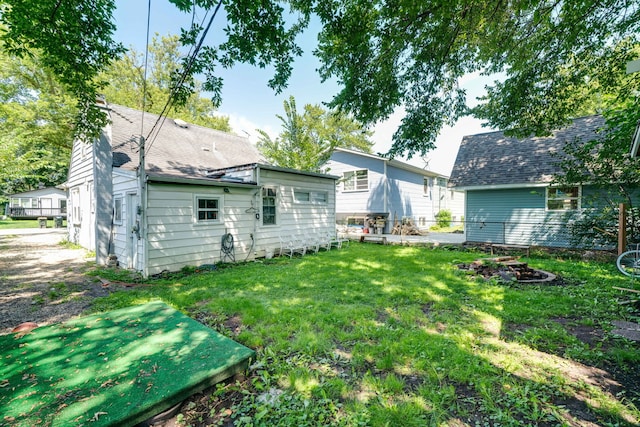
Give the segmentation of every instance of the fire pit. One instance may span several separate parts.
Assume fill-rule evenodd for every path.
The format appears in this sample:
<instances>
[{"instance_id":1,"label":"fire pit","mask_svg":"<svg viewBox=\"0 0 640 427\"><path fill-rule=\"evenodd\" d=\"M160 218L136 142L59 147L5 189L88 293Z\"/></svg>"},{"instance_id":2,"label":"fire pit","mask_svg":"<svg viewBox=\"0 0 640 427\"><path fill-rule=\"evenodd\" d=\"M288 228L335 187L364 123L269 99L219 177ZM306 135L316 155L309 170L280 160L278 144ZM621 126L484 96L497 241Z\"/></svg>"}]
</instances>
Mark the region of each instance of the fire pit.
<instances>
[{"instance_id":1,"label":"fire pit","mask_svg":"<svg viewBox=\"0 0 640 427\"><path fill-rule=\"evenodd\" d=\"M496 258L485 258L477 260L470 264L459 264L458 268L483 277L488 280L495 278L506 282L533 283L551 282L556 279L556 275L546 271L530 268L527 263L522 262L513 257L498 257Z\"/></svg>"}]
</instances>

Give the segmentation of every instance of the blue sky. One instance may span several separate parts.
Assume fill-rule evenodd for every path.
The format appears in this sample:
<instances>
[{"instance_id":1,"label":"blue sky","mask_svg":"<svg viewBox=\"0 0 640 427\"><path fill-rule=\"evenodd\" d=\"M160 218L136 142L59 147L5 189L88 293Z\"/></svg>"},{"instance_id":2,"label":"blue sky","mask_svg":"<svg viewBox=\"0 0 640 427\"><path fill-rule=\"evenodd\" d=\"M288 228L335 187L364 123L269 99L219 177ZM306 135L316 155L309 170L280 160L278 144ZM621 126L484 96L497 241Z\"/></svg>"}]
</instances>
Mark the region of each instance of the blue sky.
<instances>
[{"instance_id":1,"label":"blue sky","mask_svg":"<svg viewBox=\"0 0 640 427\"><path fill-rule=\"evenodd\" d=\"M235 132L241 135L245 132L249 134L252 140L256 139L256 128L262 129L275 138L280 131L280 123L275 114L283 115L283 101L294 95L299 112L305 104L321 104L328 101L340 90L336 81L321 82L316 70L319 66L318 60L312 55L316 34L308 32L299 42L305 54L296 61L288 87L278 95L266 85L272 74L271 70L240 64L229 70L220 69L220 75L225 79L219 113L229 116L231 125ZM444 128L436 142L437 149L427 155L428 165L422 158L414 158L409 163L449 176L461 138L466 135L490 131L482 127L479 121L471 118L465 118L458 122L454 128ZM139 52L144 52L146 39L147 13L148 0L117 0L114 15L117 30L114 37L127 47L132 46ZM150 33L159 35L178 34L181 27L187 26L192 16L181 13L167 0L151 0ZM392 136L402 117L403 111L399 110L386 121L374 126L374 151L383 153L390 149ZM488 79L476 75L469 75L461 83L468 91L470 101L481 94ZM219 41L225 24L224 15L222 12L215 20L204 43ZM197 16L196 20L202 20L202 16Z\"/></svg>"}]
</instances>

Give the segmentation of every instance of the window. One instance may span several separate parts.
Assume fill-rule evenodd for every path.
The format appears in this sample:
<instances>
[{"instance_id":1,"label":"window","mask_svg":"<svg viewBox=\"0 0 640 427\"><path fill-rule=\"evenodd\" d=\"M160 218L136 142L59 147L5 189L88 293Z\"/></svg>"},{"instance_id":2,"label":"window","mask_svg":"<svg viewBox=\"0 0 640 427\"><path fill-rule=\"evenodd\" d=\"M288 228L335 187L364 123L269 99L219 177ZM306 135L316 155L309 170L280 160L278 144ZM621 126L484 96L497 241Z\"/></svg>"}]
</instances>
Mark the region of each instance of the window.
<instances>
[{"instance_id":1,"label":"window","mask_svg":"<svg viewBox=\"0 0 640 427\"><path fill-rule=\"evenodd\" d=\"M311 202L314 203L322 204L326 204L328 199L328 195L327 192L311 192Z\"/></svg>"},{"instance_id":2,"label":"window","mask_svg":"<svg viewBox=\"0 0 640 427\"><path fill-rule=\"evenodd\" d=\"M423 180L423 196L431 198L431 190L433 186L433 178L427 177L426 176Z\"/></svg>"},{"instance_id":3,"label":"window","mask_svg":"<svg viewBox=\"0 0 640 427\"><path fill-rule=\"evenodd\" d=\"M294 190L294 200L299 203L308 202L310 201L310 192L306 191L298 190Z\"/></svg>"},{"instance_id":4,"label":"window","mask_svg":"<svg viewBox=\"0 0 640 427\"><path fill-rule=\"evenodd\" d=\"M579 187L549 187L547 190L547 203L546 205L548 210L575 210L580 208L580 191Z\"/></svg>"},{"instance_id":5,"label":"window","mask_svg":"<svg viewBox=\"0 0 640 427\"><path fill-rule=\"evenodd\" d=\"M122 223L123 205L123 199L120 197L114 199L114 222L120 224Z\"/></svg>"},{"instance_id":6,"label":"window","mask_svg":"<svg viewBox=\"0 0 640 427\"><path fill-rule=\"evenodd\" d=\"M274 187L262 187L262 221L263 225L276 225L276 201L277 189Z\"/></svg>"},{"instance_id":7,"label":"window","mask_svg":"<svg viewBox=\"0 0 640 427\"><path fill-rule=\"evenodd\" d=\"M294 189L294 199L296 203L303 203L326 204L327 202L328 196L327 192L318 191L314 191L300 190Z\"/></svg>"},{"instance_id":8,"label":"window","mask_svg":"<svg viewBox=\"0 0 640 427\"><path fill-rule=\"evenodd\" d=\"M344 191L357 191L368 190L368 170L358 170L354 171L344 172L343 177L343 185Z\"/></svg>"},{"instance_id":9,"label":"window","mask_svg":"<svg viewBox=\"0 0 640 427\"><path fill-rule=\"evenodd\" d=\"M63 213L67 213L67 200L65 199L61 199L59 200L59 204L60 212Z\"/></svg>"},{"instance_id":10,"label":"window","mask_svg":"<svg viewBox=\"0 0 640 427\"><path fill-rule=\"evenodd\" d=\"M80 193L78 188L74 188L71 193L72 215L72 219L74 224L80 224L81 222Z\"/></svg>"},{"instance_id":11,"label":"window","mask_svg":"<svg viewBox=\"0 0 640 427\"><path fill-rule=\"evenodd\" d=\"M196 217L198 222L219 222L220 207L220 203L218 198L196 197Z\"/></svg>"}]
</instances>

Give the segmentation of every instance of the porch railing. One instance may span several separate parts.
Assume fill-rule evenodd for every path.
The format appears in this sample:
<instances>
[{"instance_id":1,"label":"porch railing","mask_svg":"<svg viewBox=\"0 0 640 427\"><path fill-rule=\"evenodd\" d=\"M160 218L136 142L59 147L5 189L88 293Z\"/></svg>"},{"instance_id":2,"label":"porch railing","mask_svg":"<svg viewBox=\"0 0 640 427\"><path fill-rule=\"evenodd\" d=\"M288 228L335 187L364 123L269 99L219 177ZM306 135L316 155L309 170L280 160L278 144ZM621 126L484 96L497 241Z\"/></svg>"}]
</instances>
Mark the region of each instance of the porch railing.
<instances>
[{"instance_id":1,"label":"porch railing","mask_svg":"<svg viewBox=\"0 0 640 427\"><path fill-rule=\"evenodd\" d=\"M8 207L8 216L14 219L34 219L40 217L46 217L50 219L60 216L66 219L67 215L66 210L58 208L37 208L15 207Z\"/></svg>"}]
</instances>

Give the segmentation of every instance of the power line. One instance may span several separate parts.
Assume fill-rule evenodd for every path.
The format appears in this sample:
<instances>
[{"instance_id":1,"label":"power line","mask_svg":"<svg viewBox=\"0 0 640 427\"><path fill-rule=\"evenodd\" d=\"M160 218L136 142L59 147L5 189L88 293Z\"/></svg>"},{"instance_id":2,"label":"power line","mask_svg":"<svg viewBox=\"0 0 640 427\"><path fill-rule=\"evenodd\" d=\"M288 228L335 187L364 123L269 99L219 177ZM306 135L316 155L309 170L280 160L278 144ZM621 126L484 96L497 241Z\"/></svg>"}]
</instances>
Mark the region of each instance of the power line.
<instances>
[{"instance_id":1,"label":"power line","mask_svg":"<svg viewBox=\"0 0 640 427\"><path fill-rule=\"evenodd\" d=\"M147 20L146 35L145 58L144 62L143 85L142 110L141 130L140 134L144 136L144 119L146 107L147 75L149 48L150 21L151 5L151 0L149 0L148 3Z\"/></svg>"},{"instance_id":2,"label":"power line","mask_svg":"<svg viewBox=\"0 0 640 427\"><path fill-rule=\"evenodd\" d=\"M216 16L222 5L222 1L219 1L209 21L192 53L188 57L187 65L181 74L178 82L171 92L167 101L163 109L158 118L149 132L147 138L149 144L147 148L147 153L153 144L166 118L166 113L175 101L175 96L184 83L203 44L207 34ZM206 19L206 14L203 20Z\"/></svg>"}]
</instances>

